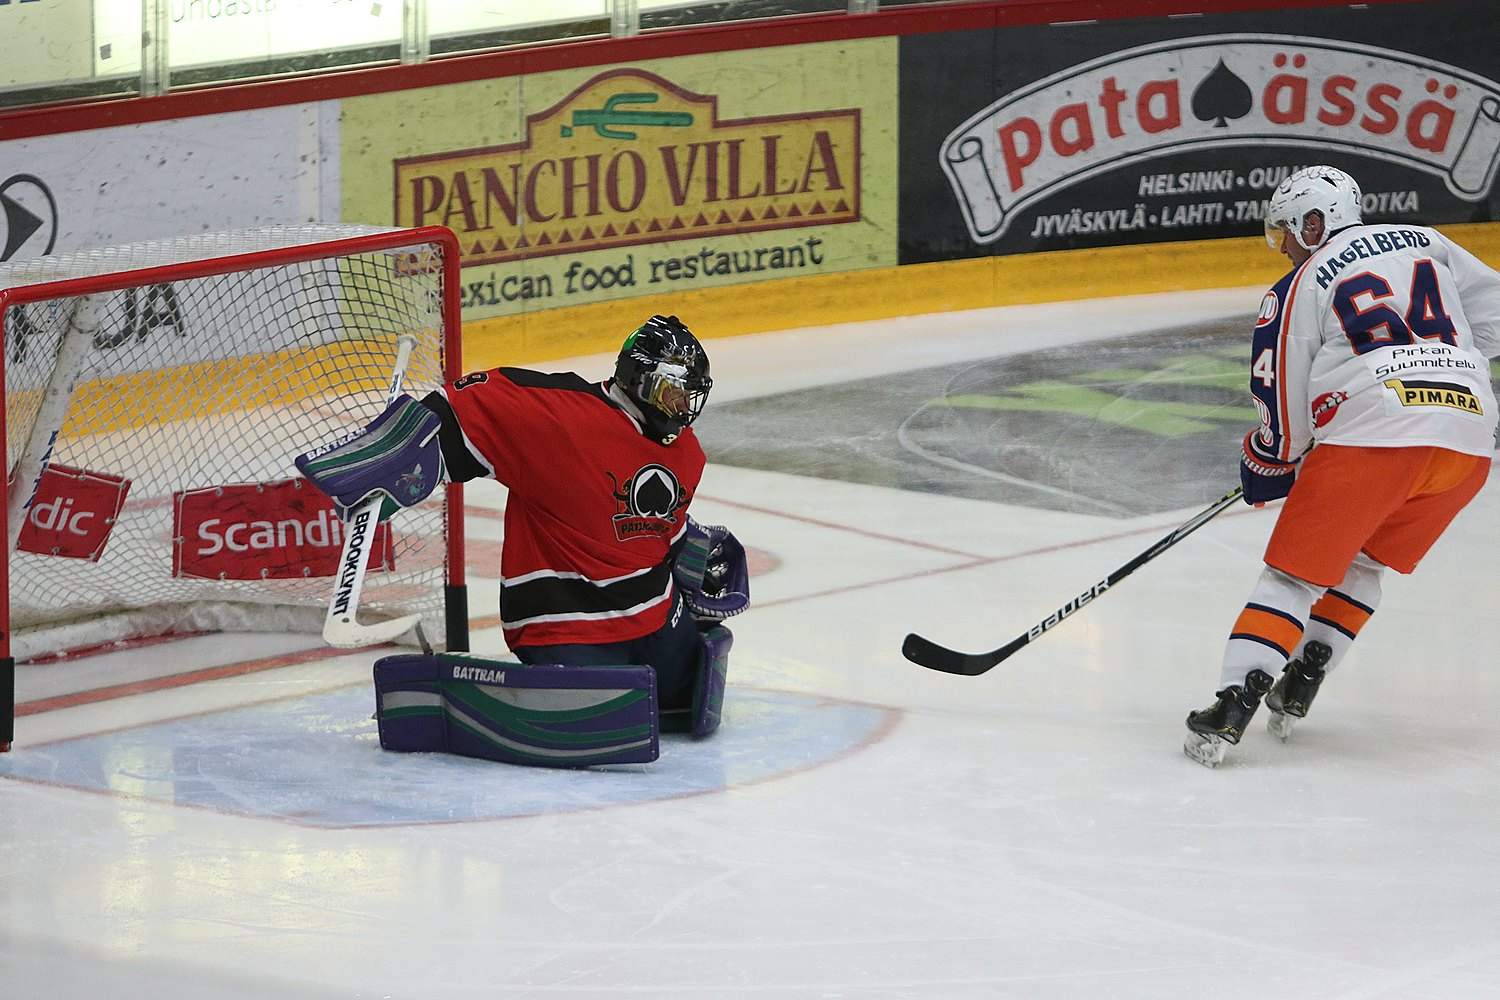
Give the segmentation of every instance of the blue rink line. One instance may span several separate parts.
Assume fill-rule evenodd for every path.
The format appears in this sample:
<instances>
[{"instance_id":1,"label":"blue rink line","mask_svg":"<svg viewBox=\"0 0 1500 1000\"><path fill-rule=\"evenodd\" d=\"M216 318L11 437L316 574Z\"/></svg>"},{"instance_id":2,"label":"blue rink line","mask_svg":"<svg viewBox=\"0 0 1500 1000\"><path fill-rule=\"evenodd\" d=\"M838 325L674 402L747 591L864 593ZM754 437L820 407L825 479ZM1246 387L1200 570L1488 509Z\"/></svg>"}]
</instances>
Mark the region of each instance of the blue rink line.
<instances>
[{"instance_id":1,"label":"blue rink line","mask_svg":"<svg viewBox=\"0 0 1500 1000\"><path fill-rule=\"evenodd\" d=\"M896 721L897 710L785 692L729 688L721 728L706 740L674 735L661 738L661 756L655 763L580 770L529 768L436 753L392 753L379 748L372 688L362 685L292 699L30 747L19 745L0 759L0 776L318 827L347 828L491 820L651 802L731 788L801 771L829 762L880 739Z\"/></svg>"}]
</instances>

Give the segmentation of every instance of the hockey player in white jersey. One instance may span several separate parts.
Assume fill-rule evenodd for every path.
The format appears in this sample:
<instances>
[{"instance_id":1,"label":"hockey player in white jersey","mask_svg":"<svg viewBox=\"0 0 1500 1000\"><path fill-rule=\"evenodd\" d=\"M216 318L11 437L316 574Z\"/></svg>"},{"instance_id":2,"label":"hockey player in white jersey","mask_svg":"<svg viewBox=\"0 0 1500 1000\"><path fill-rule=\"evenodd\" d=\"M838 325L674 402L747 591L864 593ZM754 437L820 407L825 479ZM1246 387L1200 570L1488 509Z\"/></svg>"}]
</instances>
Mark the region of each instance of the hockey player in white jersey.
<instances>
[{"instance_id":1,"label":"hockey player in white jersey","mask_svg":"<svg viewBox=\"0 0 1500 1000\"><path fill-rule=\"evenodd\" d=\"M1500 275L1437 231L1417 225L1362 223L1360 186L1346 172L1322 165L1291 174L1273 193L1266 218L1267 240L1294 268L1265 294L1254 334L1249 382L1263 424L1245 437L1240 461L1244 498L1251 505L1286 498L1266 551L1264 569L1224 648L1217 702L1187 717L1186 755L1212 768L1221 762L1265 698L1272 733L1286 740L1295 720L1304 717L1327 672L1335 668L1378 605L1386 568L1409 574L1486 480L1495 445L1496 411L1487 358L1500 353Z\"/></svg>"}]
</instances>

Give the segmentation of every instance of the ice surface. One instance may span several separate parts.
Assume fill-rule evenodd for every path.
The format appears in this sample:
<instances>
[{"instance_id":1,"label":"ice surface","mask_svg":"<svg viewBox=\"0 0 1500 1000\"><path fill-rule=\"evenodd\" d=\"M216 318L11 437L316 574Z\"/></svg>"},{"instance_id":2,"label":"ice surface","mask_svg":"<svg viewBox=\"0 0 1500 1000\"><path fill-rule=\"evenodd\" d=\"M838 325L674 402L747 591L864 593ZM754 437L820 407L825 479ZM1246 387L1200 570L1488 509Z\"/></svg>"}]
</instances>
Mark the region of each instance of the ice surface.
<instances>
[{"instance_id":1,"label":"ice surface","mask_svg":"<svg viewBox=\"0 0 1500 1000\"><path fill-rule=\"evenodd\" d=\"M833 472L860 443L834 425L823 432L829 465L789 471L713 462L694 512L702 522L729 524L757 559L753 609L736 619L725 728L705 742L667 739L658 764L606 772L551 772L428 755L385 755L372 746L369 652L298 658L294 639L258 636L200 639L21 669L16 749L0 759L0 978L8 997L166 998L852 998L1488 1000L1500 994L1500 860L1500 755L1495 486L1485 490L1413 577L1392 579L1378 615L1285 745L1266 733L1262 717L1212 772L1181 754L1183 716L1211 701L1224 634L1252 586L1276 509L1234 508L993 671L973 679L926 672L899 656L908 630L969 651L998 647L1119 566L1233 485L1234 454L1193 472L1217 487L1178 507L1067 510L1026 498L1011 502ZM1253 318L1258 289L933 316L712 342L716 406L970 362L1202 324ZM497 489L472 494L474 612L479 650L501 650L493 619ZM727 449L738 431L705 416L705 439ZM603 358L570 364L603 375Z\"/></svg>"}]
</instances>

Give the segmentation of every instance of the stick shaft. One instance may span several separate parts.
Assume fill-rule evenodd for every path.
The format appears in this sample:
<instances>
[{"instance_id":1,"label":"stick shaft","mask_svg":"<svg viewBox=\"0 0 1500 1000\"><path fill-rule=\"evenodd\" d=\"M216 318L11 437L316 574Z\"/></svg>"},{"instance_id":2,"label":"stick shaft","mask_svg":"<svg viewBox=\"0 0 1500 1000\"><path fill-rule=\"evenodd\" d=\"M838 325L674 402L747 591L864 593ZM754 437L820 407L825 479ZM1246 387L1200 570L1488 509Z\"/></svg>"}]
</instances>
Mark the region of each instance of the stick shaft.
<instances>
[{"instance_id":1,"label":"stick shaft","mask_svg":"<svg viewBox=\"0 0 1500 1000\"><path fill-rule=\"evenodd\" d=\"M324 623L324 640L336 646L365 645L394 638L385 634L390 629L374 629L366 636L356 620L358 604L378 523L381 497L375 496L356 506L345 532L339 572ZM409 334L403 334L398 341L397 357L387 391L387 405L395 401L402 391L406 371L417 339ZM409 620L402 632L411 626Z\"/></svg>"},{"instance_id":2,"label":"stick shaft","mask_svg":"<svg viewBox=\"0 0 1500 1000\"><path fill-rule=\"evenodd\" d=\"M989 670L1053 628L1112 587L1204 525L1241 498L1242 488L1236 487L1154 544L1005 645L986 653L966 654L939 645L914 633L907 636L903 644L903 655L913 662L930 669L967 676L975 676Z\"/></svg>"}]
</instances>

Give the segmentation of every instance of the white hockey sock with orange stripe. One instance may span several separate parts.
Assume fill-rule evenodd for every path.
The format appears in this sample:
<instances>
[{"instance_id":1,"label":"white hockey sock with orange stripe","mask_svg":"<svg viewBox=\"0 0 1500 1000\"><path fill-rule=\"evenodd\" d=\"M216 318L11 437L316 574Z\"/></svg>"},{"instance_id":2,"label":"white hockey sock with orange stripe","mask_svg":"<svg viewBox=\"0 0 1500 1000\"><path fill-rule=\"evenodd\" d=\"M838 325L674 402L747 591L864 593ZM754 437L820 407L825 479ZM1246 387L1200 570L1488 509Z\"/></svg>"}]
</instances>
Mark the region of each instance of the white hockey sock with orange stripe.
<instances>
[{"instance_id":1,"label":"white hockey sock with orange stripe","mask_svg":"<svg viewBox=\"0 0 1500 1000\"><path fill-rule=\"evenodd\" d=\"M1382 578L1386 567L1361 552L1354 560L1343 581L1330 589L1312 606L1303 641L1320 641L1332 648L1332 655L1324 671L1331 671L1349 650L1358 634L1378 606L1382 591Z\"/></svg>"},{"instance_id":2,"label":"white hockey sock with orange stripe","mask_svg":"<svg viewBox=\"0 0 1500 1000\"><path fill-rule=\"evenodd\" d=\"M1243 684L1250 671L1259 668L1274 677L1278 676L1293 651L1299 647L1311 607L1324 593L1325 589L1266 566L1231 631L1222 662L1220 687Z\"/></svg>"}]
</instances>

